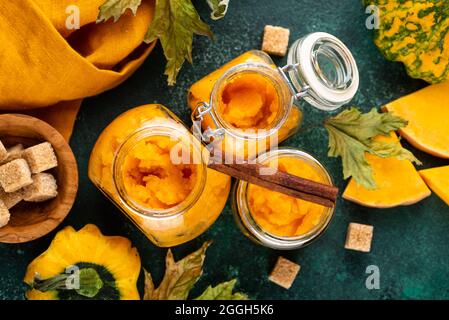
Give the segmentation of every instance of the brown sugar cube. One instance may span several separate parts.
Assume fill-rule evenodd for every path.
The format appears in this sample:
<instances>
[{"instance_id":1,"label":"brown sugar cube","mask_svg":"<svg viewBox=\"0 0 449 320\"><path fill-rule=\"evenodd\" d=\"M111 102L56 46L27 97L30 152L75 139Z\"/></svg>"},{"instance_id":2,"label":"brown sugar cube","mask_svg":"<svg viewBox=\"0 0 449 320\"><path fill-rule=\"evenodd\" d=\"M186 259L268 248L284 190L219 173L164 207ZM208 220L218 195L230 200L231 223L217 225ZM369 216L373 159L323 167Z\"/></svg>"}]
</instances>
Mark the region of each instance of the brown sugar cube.
<instances>
[{"instance_id":1,"label":"brown sugar cube","mask_svg":"<svg viewBox=\"0 0 449 320\"><path fill-rule=\"evenodd\" d=\"M290 261L282 257L279 257L274 268L269 276L269 280L273 282L286 289L289 289L294 281L297 275L300 270L300 265Z\"/></svg>"},{"instance_id":2,"label":"brown sugar cube","mask_svg":"<svg viewBox=\"0 0 449 320\"><path fill-rule=\"evenodd\" d=\"M290 30L285 28L269 25L264 26L264 31L262 47L262 51L266 52L266 53L278 56L285 56L287 52L289 40Z\"/></svg>"},{"instance_id":3,"label":"brown sugar cube","mask_svg":"<svg viewBox=\"0 0 449 320\"><path fill-rule=\"evenodd\" d=\"M57 190L57 183L55 179L51 174L47 173L40 173L33 176L33 183L23 188L23 200L30 202L40 202L48 200L56 197L58 193Z\"/></svg>"},{"instance_id":4,"label":"brown sugar cube","mask_svg":"<svg viewBox=\"0 0 449 320\"><path fill-rule=\"evenodd\" d=\"M355 223L349 223L345 246L346 249L354 250L364 252L370 252L372 239L373 235L373 226Z\"/></svg>"},{"instance_id":5,"label":"brown sugar cube","mask_svg":"<svg viewBox=\"0 0 449 320\"><path fill-rule=\"evenodd\" d=\"M6 150L8 151L7 161L10 161L18 159L22 157L22 155L24 148L22 144L18 144Z\"/></svg>"},{"instance_id":6,"label":"brown sugar cube","mask_svg":"<svg viewBox=\"0 0 449 320\"><path fill-rule=\"evenodd\" d=\"M7 150L1 141L0 142L0 162L4 161L7 157L8 153Z\"/></svg>"},{"instance_id":7,"label":"brown sugar cube","mask_svg":"<svg viewBox=\"0 0 449 320\"><path fill-rule=\"evenodd\" d=\"M0 165L14 160L18 159L22 157L22 153L24 149L23 145L21 144L19 144L7 149L7 157L2 161L0 161Z\"/></svg>"},{"instance_id":8,"label":"brown sugar cube","mask_svg":"<svg viewBox=\"0 0 449 320\"><path fill-rule=\"evenodd\" d=\"M6 205L7 209L10 209L16 205L21 201L23 200L23 190L21 189L17 191L9 193L5 192L1 186L0 189L0 201L2 201Z\"/></svg>"},{"instance_id":9,"label":"brown sugar cube","mask_svg":"<svg viewBox=\"0 0 449 320\"><path fill-rule=\"evenodd\" d=\"M0 184L4 191L8 193L17 191L33 182L31 175L30 169L27 163L24 159L17 159L0 166Z\"/></svg>"},{"instance_id":10,"label":"brown sugar cube","mask_svg":"<svg viewBox=\"0 0 449 320\"><path fill-rule=\"evenodd\" d=\"M29 164L32 173L34 174L42 172L48 170L57 166L57 159L55 154L53 148L50 143L45 142L26 149L23 152L23 156Z\"/></svg>"},{"instance_id":11,"label":"brown sugar cube","mask_svg":"<svg viewBox=\"0 0 449 320\"><path fill-rule=\"evenodd\" d=\"M8 209L4 203L0 200L0 228L5 226L8 224L10 217L10 213Z\"/></svg>"}]
</instances>

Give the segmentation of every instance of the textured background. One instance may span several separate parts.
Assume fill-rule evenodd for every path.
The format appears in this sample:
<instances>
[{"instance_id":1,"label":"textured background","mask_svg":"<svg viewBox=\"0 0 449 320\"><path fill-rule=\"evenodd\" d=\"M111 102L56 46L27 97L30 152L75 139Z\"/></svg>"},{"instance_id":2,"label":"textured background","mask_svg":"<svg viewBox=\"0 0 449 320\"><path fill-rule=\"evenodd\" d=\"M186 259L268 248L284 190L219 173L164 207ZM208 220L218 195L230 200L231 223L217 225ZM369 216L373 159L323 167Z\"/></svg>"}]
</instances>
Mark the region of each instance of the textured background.
<instances>
[{"instance_id":1,"label":"textured background","mask_svg":"<svg viewBox=\"0 0 449 320\"><path fill-rule=\"evenodd\" d=\"M449 298L449 270L447 266L449 259L449 208L437 196L433 195L416 205L385 210L368 209L346 201L339 201L333 221L324 236L310 246L300 250L288 252L277 252L254 244L242 235L235 225L228 205L216 223L201 237L174 249L175 257L180 258L196 249L207 239L213 239L214 243L208 251L204 273L193 294L197 294L207 286L238 277L238 289L255 299L409 299ZM122 235L130 238L141 254L143 266L152 272L156 281L160 281L164 267L164 258L166 250L154 247L87 179L87 164L90 152L100 132L119 114L135 106L156 102L164 104L187 122L190 114L186 105L186 91L192 83L242 52L260 47L262 31L265 24L280 25L291 29L291 43L297 38L310 32L325 31L336 35L348 45L357 60L361 77L360 89L353 103L367 111L424 86L423 82L409 78L401 64L385 61L371 41L372 33L365 28L366 15L359 0L334 1L298 0L273 1L269 0L232 0L228 15L222 20L211 23L206 1L196 0L195 4L203 18L210 23L216 36L215 43L198 36L194 42L194 65L184 65L175 87L167 87L163 73L165 61L159 45L142 67L123 85L102 95L85 100L78 119L71 144L78 161L80 173L80 185L78 198L70 214L58 230L67 225L71 225L78 229L88 223L95 223L106 235ZM34 242L20 245L0 244L0 299L23 299L24 287L22 280L28 263L47 248L55 232ZM341 189L347 184L342 180L340 160L326 157L327 134L321 124L328 115L305 104L305 121L303 129L282 145L302 149L313 154L326 166ZM343 248L347 225L352 221L375 225L372 252L367 254L348 251ZM292 288L288 291L269 282L266 277L280 254L300 264L302 268ZM372 264L377 265L381 271L380 290L365 289L366 267ZM427 168L448 163L412 149ZM286 60L277 60L282 65Z\"/></svg>"}]
</instances>

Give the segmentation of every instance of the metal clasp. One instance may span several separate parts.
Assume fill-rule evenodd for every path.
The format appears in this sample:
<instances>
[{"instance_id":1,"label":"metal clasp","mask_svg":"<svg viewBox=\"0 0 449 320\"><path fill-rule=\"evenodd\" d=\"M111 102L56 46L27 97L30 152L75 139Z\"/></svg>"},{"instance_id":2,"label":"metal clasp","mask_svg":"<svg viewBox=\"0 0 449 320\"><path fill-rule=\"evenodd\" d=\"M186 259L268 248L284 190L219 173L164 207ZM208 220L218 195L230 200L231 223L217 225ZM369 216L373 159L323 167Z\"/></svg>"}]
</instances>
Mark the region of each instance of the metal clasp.
<instances>
[{"instance_id":1,"label":"metal clasp","mask_svg":"<svg viewBox=\"0 0 449 320\"><path fill-rule=\"evenodd\" d=\"M191 115L191 119L193 124L193 135L201 139L204 143L216 142L221 140L225 137L225 132L224 128L220 128L220 125L212 111L212 107L209 103L201 102L200 101L194 109ZM202 127L201 125L206 115L209 115L214 123L214 124L217 129L213 129L209 126L206 130L202 131Z\"/></svg>"},{"instance_id":2,"label":"metal clasp","mask_svg":"<svg viewBox=\"0 0 449 320\"><path fill-rule=\"evenodd\" d=\"M300 91L297 90L292 83L290 79L290 76L286 74L291 71L297 71L299 66L298 62L295 64L288 64L283 67L278 67L278 69L281 75L284 79L288 86L294 100L297 102L303 97L308 95L308 92L310 88L309 86L303 86Z\"/></svg>"}]
</instances>

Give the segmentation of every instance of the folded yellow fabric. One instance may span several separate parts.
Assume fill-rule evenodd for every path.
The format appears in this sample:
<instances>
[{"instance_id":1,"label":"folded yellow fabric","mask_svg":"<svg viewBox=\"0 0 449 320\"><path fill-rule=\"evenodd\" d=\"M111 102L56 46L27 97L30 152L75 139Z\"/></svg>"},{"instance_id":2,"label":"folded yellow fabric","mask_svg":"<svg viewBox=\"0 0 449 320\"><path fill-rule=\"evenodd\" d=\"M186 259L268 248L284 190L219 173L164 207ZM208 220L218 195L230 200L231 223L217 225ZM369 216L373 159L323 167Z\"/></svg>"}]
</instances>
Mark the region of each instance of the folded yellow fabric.
<instances>
[{"instance_id":1,"label":"folded yellow fabric","mask_svg":"<svg viewBox=\"0 0 449 320\"><path fill-rule=\"evenodd\" d=\"M0 111L5 112L19 111L43 118L62 132L66 138L70 137L74 121L82 99L115 87L126 79L138 68L153 49L154 44L146 45L142 42L154 13L154 0L144 0L134 17L129 9L115 24L112 20L105 23L95 24L98 13L98 8L105 0L0 0L0 41L2 48L0 55ZM79 8L81 29L77 30L68 30L65 22L70 15L66 8L74 5Z\"/></svg>"}]
</instances>

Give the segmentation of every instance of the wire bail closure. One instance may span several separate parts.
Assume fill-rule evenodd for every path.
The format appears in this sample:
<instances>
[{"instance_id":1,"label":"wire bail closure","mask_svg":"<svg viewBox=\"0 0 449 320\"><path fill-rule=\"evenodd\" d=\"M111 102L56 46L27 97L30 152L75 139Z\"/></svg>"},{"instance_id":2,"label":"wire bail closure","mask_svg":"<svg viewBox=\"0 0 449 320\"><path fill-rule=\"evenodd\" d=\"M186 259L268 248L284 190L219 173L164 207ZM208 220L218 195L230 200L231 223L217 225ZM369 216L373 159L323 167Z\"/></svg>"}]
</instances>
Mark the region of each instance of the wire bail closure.
<instances>
[{"instance_id":1,"label":"wire bail closure","mask_svg":"<svg viewBox=\"0 0 449 320\"><path fill-rule=\"evenodd\" d=\"M205 102L199 102L194 109L191 115L191 119L193 124L193 132L195 136L200 137L202 141L207 143L220 141L224 139L225 133L225 129L220 127L219 123L212 111L212 106ZM209 125L206 130L202 131L202 127L201 125L206 115L210 116L214 124L217 129L212 129Z\"/></svg>"},{"instance_id":2,"label":"wire bail closure","mask_svg":"<svg viewBox=\"0 0 449 320\"><path fill-rule=\"evenodd\" d=\"M282 67L278 67L278 70L281 75L285 81L292 95L292 100L294 100L294 102L299 102L301 98L305 97L309 94L308 92L310 88L308 85L304 86L298 91L294 86L291 81L289 76L287 74L288 72L293 71L297 71L299 66L299 62L294 64L288 64Z\"/></svg>"}]
</instances>

